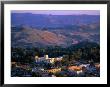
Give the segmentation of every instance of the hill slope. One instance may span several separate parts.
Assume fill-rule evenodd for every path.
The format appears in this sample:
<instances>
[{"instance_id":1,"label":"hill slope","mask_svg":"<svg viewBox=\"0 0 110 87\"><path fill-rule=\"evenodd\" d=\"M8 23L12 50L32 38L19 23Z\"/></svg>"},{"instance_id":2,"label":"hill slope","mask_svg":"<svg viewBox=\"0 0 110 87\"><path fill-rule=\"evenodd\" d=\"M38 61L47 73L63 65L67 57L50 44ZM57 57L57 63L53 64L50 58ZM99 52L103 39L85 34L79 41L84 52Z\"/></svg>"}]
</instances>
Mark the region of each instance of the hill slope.
<instances>
[{"instance_id":1,"label":"hill slope","mask_svg":"<svg viewBox=\"0 0 110 87\"><path fill-rule=\"evenodd\" d=\"M92 42L100 43L100 16L98 15L46 15L40 14L22 13L12 13L11 16L11 33L12 39L11 37L12 42L12 46L32 47L34 46L35 47L52 46L62 46L64 47L69 46L73 44L76 44L83 41L87 41L85 40Z\"/></svg>"}]
</instances>

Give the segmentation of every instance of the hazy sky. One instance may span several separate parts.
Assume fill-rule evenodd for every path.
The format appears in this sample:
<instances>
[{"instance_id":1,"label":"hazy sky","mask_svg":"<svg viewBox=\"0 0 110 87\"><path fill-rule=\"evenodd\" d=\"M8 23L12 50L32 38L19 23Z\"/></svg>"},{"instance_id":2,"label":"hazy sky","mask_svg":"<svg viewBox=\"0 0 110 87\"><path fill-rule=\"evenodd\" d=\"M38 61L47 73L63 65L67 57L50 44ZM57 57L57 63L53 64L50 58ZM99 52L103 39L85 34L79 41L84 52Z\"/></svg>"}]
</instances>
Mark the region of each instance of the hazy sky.
<instances>
[{"instance_id":1,"label":"hazy sky","mask_svg":"<svg viewBox=\"0 0 110 87\"><path fill-rule=\"evenodd\" d=\"M98 10L12 10L12 13L26 13L39 14L45 14L58 15L79 15L83 14L90 15L100 15L100 11Z\"/></svg>"}]
</instances>

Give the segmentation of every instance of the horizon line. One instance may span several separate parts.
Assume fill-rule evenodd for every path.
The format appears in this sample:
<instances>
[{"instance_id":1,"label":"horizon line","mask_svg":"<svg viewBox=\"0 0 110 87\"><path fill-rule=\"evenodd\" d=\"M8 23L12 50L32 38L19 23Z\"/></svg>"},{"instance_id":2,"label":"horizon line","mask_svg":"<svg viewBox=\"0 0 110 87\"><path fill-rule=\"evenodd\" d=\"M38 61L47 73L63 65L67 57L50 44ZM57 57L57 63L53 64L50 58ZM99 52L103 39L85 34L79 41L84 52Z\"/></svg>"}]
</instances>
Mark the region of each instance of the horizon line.
<instances>
[{"instance_id":1,"label":"horizon line","mask_svg":"<svg viewBox=\"0 0 110 87\"><path fill-rule=\"evenodd\" d=\"M21 13L23 12L19 13L15 12L11 12L11 14L15 13L16 14L28 14L41 15L93 15L100 16L100 14L48 14L42 13L38 14L29 12Z\"/></svg>"}]
</instances>

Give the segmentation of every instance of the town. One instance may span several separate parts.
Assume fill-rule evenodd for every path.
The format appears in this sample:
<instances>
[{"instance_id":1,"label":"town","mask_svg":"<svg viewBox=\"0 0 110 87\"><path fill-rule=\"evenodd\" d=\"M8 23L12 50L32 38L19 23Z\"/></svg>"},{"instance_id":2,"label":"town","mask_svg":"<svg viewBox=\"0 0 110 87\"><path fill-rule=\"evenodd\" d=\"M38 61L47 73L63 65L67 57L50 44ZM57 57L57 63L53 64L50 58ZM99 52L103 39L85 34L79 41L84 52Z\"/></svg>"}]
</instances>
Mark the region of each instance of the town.
<instances>
[{"instance_id":1,"label":"town","mask_svg":"<svg viewBox=\"0 0 110 87\"><path fill-rule=\"evenodd\" d=\"M65 54L64 56L60 56L55 58L49 58L49 56L47 54L42 57L37 56L37 54L34 58L34 60L33 64L22 64L18 62L11 62L12 69L11 74L12 78L13 76L16 77L14 76L18 77L22 77L20 76L25 77L99 77L100 75L100 64L98 63L94 63L93 60L89 60L88 62L82 61L75 61L74 59L74 62L68 65L62 64L64 61Z\"/></svg>"}]
</instances>

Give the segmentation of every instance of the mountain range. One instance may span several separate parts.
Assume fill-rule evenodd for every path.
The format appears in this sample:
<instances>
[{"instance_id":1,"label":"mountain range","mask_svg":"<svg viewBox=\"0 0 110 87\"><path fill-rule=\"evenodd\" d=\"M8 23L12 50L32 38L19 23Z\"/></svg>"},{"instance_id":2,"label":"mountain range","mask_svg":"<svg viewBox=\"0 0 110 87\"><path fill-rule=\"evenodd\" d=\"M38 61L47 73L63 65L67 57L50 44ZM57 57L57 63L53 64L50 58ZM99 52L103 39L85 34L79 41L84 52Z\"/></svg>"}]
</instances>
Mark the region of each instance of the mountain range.
<instances>
[{"instance_id":1,"label":"mountain range","mask_svg":"<svg viewBox=\"0 0 110 87\"><path fill-rule=\"evenodd\" d=\"M100 16L98 15L48 15L40 14L22 13L12 13L11 16L11 36L12 46L27 47L37 47L54 46L62 46L64 47L79 43L80 42L86 41L95 42L99 44L100 42Z\"/></svg>"}]
</instances>

